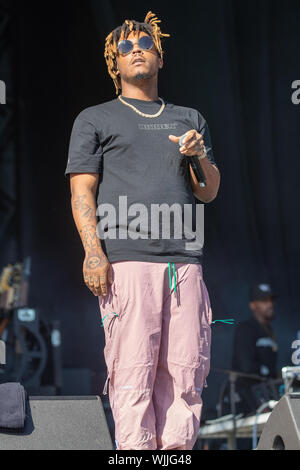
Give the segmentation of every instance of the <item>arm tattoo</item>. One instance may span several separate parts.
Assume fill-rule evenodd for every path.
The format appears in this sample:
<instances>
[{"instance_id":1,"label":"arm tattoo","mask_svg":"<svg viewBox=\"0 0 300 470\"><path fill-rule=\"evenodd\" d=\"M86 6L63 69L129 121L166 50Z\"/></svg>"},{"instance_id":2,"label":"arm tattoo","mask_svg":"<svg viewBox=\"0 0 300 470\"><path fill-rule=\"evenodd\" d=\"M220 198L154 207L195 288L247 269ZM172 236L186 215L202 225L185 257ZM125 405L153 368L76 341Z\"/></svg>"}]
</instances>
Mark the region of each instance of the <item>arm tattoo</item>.
<instances>
[{"instance_id":1,"label":"arm tattoo","mask_svg":"<svg viewBox=\"0 0 300 470\"><path fill-rule=\"evenodd\" d=\"M94 217L93 211L91 206L87 204L84 200L86 197L86 195L81 195L83 196L80 196L74 200L74 207L75 209L81 211L79 212L84 215L82 216L88 218L88 221L91 221Z\"/></svg>"},{"instance_id":2,"label":"arm tattoo","mask_svg":"<svg viewBox=\"0 0 300 470\"><path fill-rule=\"evenodd\" d=\"M101 254L102 250L101 242L97 234L96 228L97 224L97 218L95 213L95 209L84 200L88 197L84 194L80 195L74 199L74 210L79 211L80 215L87 219L88 223L81 225L79 232L84 248L87 253L86 257L87 256L85 264L85 269L94 269L99 266L103 266L106 262L106 258L104 254Z\"/></svg>"},{"instance_id":3,"label":"arm tattoo","mask_svg":"<svg viewBox=\"0 0 300 470\"><path fill-rule=\"evenodd\" d=\"M97 235L95 226L90 224L88 225L84 225L80 231L81 236L83 243L85 249L94 249L97 247L101 247L101 243Z\"/></svg>"}]
</instances>

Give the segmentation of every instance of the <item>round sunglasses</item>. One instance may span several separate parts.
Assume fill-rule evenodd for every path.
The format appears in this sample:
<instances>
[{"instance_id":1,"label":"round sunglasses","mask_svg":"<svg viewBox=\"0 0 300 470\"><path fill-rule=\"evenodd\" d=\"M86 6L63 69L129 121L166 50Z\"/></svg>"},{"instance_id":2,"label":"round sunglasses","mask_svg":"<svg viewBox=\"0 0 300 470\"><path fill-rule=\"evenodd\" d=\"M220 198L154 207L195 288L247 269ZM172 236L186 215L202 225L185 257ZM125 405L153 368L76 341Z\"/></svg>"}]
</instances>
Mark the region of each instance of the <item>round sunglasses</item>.
<instances>
[{"instance_id":1,"label":"round sunglasses","mask_svg":"<svg viewBox=\"0 0 300 470\"><path fill-rule=\"evenodd\" d=\"M119 52L122 54L127 54L133 50L134 45L132 41L127 39L126 39L119 42L117 47ZM138 46L143 50L149 50L153 47L154 43L153 39L149 36L143 36L138 39Z\"/></svg>"}]
</instances>

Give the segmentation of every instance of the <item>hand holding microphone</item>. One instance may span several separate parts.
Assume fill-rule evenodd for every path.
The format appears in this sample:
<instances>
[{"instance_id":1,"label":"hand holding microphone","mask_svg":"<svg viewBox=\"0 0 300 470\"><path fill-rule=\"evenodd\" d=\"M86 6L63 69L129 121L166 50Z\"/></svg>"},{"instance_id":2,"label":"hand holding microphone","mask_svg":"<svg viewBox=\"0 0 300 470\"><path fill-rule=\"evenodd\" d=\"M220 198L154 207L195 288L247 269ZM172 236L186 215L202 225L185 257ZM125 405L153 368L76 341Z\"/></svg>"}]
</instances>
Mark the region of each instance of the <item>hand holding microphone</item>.
<instances>
[{"instance_id":1,"label":"hand holding microphone","mask_svg":"<svg viewBox=\"0 0 300 470\"><path fill-rule=\"evenodd\" d=\"M169 135L169 139L173 142L179 144L181 154L188 156L191 160L191 164L196 177L201 186L204 187L206 186L205 177L201 165L199 161L207 156L208 148L207 150L204 144L203 136L194 129L187 132L180 137Z\"/></svg>"}]
</instances>

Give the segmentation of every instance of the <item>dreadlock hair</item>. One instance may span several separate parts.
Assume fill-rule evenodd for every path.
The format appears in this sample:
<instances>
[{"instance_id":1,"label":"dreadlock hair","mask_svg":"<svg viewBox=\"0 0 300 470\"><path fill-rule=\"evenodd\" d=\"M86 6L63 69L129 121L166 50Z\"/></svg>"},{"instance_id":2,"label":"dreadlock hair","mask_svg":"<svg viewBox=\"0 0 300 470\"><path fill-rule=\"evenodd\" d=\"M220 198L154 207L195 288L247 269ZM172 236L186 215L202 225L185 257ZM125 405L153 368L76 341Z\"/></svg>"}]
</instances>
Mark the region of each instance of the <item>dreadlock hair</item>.
<instances>
[{"instance_id":1,"label":"dreadlock hair","mask_svg":"<svg viewBox=\"0 0 300 470\"><path fill-rule=\"evenodd\" d=\"M106 38L104 55L108 69L109 74L113 80L117 96L121 88L121 79L117 73L117 63L116 59L118 42L127 38L131 31L141 32L140 31L147 33L153 40L159 55L162 59L164 53L161 44L161 37L170 37L170 34L165 34L161 33L160 28L157 23L162 22L158 20L154 13L149 10L143 22L139 22L134 20L130 20L126 19L122 25L114 29Z\"/></svg>"}]
</instances>

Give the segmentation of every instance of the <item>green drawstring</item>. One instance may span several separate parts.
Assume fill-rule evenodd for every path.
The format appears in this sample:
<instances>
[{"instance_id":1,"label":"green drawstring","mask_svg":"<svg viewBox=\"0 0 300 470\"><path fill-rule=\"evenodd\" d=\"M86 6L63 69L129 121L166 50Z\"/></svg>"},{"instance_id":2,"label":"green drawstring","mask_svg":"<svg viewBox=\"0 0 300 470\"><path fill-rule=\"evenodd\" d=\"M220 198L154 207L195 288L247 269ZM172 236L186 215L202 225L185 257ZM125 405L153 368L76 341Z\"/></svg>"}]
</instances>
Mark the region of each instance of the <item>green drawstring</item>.
<instances>
[{"instance_id":1,"label":"green drawstring","mask_svg":"<svg viewBox=\"0 0 300 470\"><path fill-rule=\"evenodd\" d=\"M103 318L102 322L101 327L103 327L105 318L110 315L108 314ZM117 312L111 312L116 316L120 316L117 314L115 313Z\"/></svg>"},{"instance_id":2,"label":"green drawstring","mask_svg":"<svg viewBox=\"0 0 300 470\"><path fill-rule=\"evenodd\" d=\"M218 322L224 323L227 324L232 324L230 325L234 324L234 319L226 319L224 320L216 320L212 322L212 324Z\"/></svg>"},{"instance_id":3,"label":"green drawstring","mask_svg":"<svg viewBox=\"0 0 300 470\"><path fill-rule=\"evenodd\" d=\"M171 265L172 264L168 263L169 269L169 285L171 291L172 288L172 280L171 269ZM176 278L175 269L175 265L173 262L173 267L174 283L174 291L176 294Z\"/></svg>"},{"instance_id":4,"label":"green drawstring","mask_svg":"<svg viewBox=\"0 0 300 470\"><path fill-rule=\"evenodd\" d=\"M173 267L174 281L174 291L176 294L176 278L175 269L175 265L173 262Z\"/></svg>"}]
</instances>

